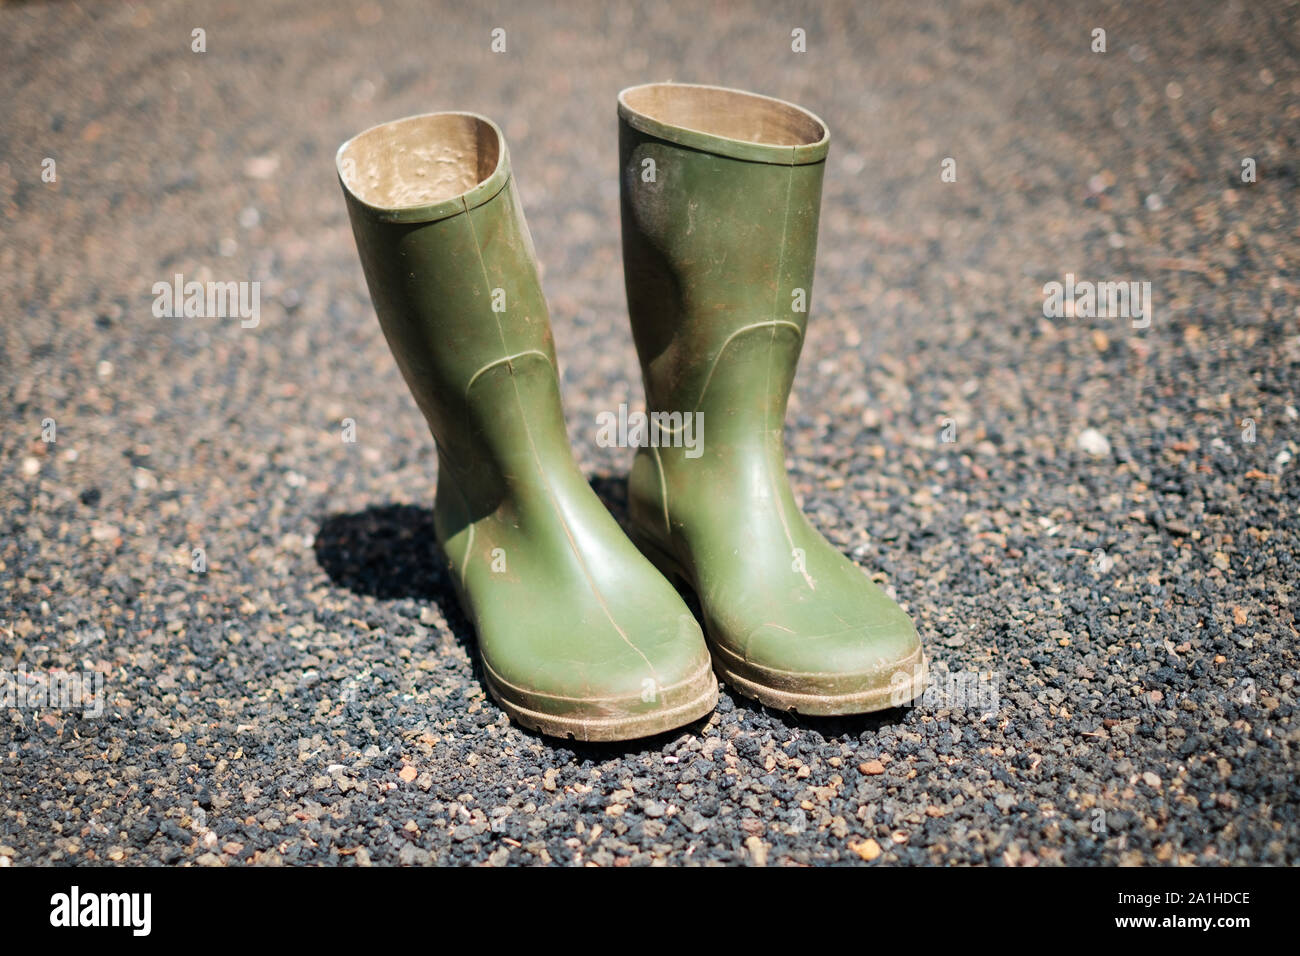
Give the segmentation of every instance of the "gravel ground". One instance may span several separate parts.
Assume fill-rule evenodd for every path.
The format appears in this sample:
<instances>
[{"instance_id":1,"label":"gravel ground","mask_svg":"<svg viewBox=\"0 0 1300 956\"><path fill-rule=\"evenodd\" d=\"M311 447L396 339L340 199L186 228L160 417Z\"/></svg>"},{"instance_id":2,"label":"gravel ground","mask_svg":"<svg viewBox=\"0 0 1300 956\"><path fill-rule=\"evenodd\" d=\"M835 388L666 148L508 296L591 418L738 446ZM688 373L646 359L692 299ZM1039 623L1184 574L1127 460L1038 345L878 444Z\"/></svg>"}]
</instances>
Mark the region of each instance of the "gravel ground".
<instances>
[{"instance_id":1,"label":"gravel ground","mask_svg":"<svg viewBox=\"0 0 1300 956\"><path fill-rule=\"evenodd\" d=\"M1296 619L1300 334L1297 133L1300 129L1299 7L1293 2L838 4L455 5L451 3L228 3L0 6L0 303L0 669L20 680L102 679L102 715L13 696L0 711L0 865L104 862L189 864L649 863L1242 864L1300 860ZM559 745L513 726L485 694L472 663L473 640L432 543L433 444L385 346L367 296L331 160L338 143L373 122L446 107L481 111L502 123L545 274L574 449L594 485L621 519L631 451L596 446L596 414L642 396L622 295L614 95L623 86L662 78L746 87L808 105L832 126L815 297L788 431L792 479L813 521L915 616L938 680L918 706L855 719L813 720L768 712L725 690L715 716L680 732L623 746ZM1043 285L1081 279L1150 281L1154 313L1145 330L1122 317L1045 319ZM154 317L152 283L185 278L261 282L261 320ZM506 53L490 52L492 28L506 29ZM1095 27L1107 30L1107 53L1090 50ZM792 52L792 29L806 30L807 53Z\"/></svg>"}]
</instances>

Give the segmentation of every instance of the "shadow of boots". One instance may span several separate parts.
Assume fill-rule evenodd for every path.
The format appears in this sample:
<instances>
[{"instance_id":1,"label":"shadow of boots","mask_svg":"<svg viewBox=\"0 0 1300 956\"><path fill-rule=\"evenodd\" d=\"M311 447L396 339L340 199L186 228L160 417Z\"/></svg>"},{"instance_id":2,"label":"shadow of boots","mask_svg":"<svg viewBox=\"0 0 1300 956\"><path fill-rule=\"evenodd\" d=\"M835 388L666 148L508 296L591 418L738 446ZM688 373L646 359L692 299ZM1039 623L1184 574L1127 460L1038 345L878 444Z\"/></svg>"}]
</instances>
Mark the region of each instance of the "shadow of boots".
<instances>
[{"instance_id":1,"label":"shadow of boots","mask_svg":"<svg viewBox=\"0 0 1300 956\"><path fill-rule=\"evenodd\" d=\"M628 485L626 476L599 473L590 476L588 483L606 508L613 516L625 533L629 526L627 501Z\"/></svg>"},{"instance_id":2,"label":"shadow of boots","mask_svg":"<svg viewBox=\"0 0 1300 956\"><path fill-rule=\"evenodd\" d=\"M333 584L359 594L383 600L409 599L437 604L457 641L474 657L474 633L460 606L441 546L437 543L432 510L420 506L391 504L371 507L356 513L331 515L322 521L314 543L316 559Z\"/></svg>"}]
</instances>

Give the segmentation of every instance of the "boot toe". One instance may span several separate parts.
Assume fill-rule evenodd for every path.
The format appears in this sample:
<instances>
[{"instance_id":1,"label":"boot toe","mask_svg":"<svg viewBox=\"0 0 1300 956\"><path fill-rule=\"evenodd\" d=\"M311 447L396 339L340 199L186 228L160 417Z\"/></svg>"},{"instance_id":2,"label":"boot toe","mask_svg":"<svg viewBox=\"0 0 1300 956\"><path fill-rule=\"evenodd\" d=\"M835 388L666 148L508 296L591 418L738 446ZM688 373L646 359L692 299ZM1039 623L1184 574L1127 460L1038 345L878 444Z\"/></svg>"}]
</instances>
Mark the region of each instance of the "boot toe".
<instances>
[{"instance_id":1,"label":"boot toe","mask_svg":"<svg viewBox=\"0 0 1300 956\"><path fill-rule=\"evenodd\" d=\"M923 690L925 663L920 641L911 620L899 608L895 613L853 626L822 629L799 629L781 624L767 623L754 627L733 650L721 642L714 642L715 661L724 680L771 707L808 714L849 714L873 711L901 705Z\"/></svg>"},{"instance_id":2,"label":"boot toe","mask_svg":"<svg viewBox=\"0 0 1300 956\"><path fill-rule=\"evenodd\" d=\"M609 627L598 631L587 625L579 631L586 639L578 645L534 633L529 640L511 642L509 653L493 654L491 636L484 641L483 666L487 686L504 709L524 725L547 734L589 741L633 739L672 729L710 712L717 702L717 685L697 622L684 610L675 620L662 615L652 624L644 621L638 631ZM557 655L556 647L566 645L565 653Z\"/></svg>"}]
</instances>

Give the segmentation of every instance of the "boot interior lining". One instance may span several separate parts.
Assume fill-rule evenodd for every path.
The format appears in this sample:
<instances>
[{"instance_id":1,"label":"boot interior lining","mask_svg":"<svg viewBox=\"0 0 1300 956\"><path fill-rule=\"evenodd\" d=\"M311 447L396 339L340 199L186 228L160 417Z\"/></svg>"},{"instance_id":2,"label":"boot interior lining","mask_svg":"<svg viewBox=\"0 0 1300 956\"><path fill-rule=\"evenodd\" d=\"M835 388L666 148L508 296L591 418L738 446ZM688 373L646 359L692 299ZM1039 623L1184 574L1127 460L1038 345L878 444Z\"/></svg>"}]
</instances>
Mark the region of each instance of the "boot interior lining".
<instances>
[{"instance_id":1,"label":"boot interior lining","mask_svg":"<svg viewBox=\"0 0 1300 956\"><path fill-rule=\"evenodd\" d=\"M459 114L434 114L397 120L365 131L350 141L338 163L346 186L363 202L378 208L400 208L434 204L462 195L490 177L497 167L500 149L497 135L493 127L474 116Z\"/></svg>"},{"instance_id":2,"label":"boot interior lining","mask_svg":"<svg viewBox=\"0 0 1300 956\"><path fill-rule=\"evenodd\" d=\"M661 123L730 139L766 145L785 146L811 145L819 142L826 136L824 127L808 113L792 105L735 90L670 84L659 84L635 88L625 93L624 102L631 109Z\"/></svg>"}]
</instances>

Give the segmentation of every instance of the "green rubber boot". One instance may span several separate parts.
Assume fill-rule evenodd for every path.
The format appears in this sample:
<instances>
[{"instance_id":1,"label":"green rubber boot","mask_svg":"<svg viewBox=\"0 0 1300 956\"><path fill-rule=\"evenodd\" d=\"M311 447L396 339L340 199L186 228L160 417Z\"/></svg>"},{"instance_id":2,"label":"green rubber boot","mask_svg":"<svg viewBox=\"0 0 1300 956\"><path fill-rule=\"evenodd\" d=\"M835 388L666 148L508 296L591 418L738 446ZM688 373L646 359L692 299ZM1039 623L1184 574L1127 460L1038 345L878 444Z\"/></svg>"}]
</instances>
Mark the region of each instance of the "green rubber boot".
<instances>
[{"instance_id":1,"label":"green rubber boot","mask_svg":"<svg viewBox=\"0 0 1300 956\"><path fill-rule=\"evenodd\" d=\"M925 660L915 628L905 613L807 522L794 501L785 471L783 421L806 326L828 133L820 119L795 105L738 91L691 85L655 84L624 90L619 97L623 251L629 311L644 378L648 412L662 416L658 445L637 451L629 484L629 505L637 542L664 572L687 583L700 599L715 670L728 685L770 707L816 715L861 713L901 705L924 690Z\"/></svg>"},{"instance_id":2,"label":"green rubber boot","mask_svg":"<svg viewBox=\"0 0 1300 956\"><path fill-rule=\"evenodd\" d=\"M555 352L532 244L519 204L501 131L486 118L464 113L439 113L398 120L363 132L339 148L337 164L362 265L384 334L436 441L439 461L434 523L466 614L475 625L487 688L506 711L523 725L554 736L590 741L629 739L667 731L711 712L718 690L700 628L680 596L628 540L581 474L572 457L562 412Z\"/></svg>"}]
</instances>

